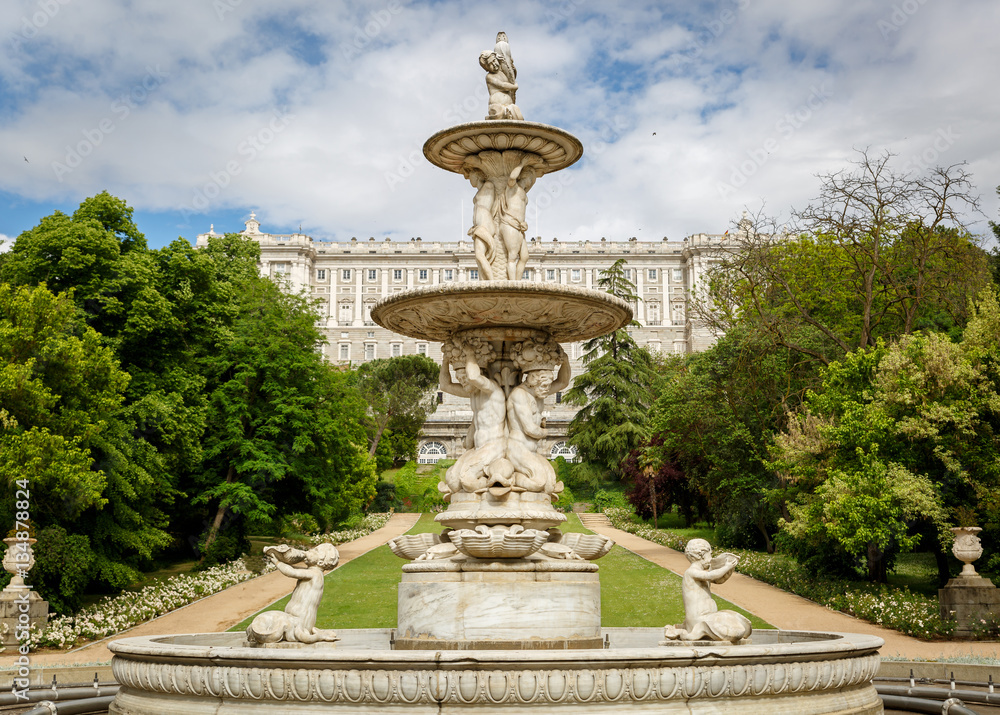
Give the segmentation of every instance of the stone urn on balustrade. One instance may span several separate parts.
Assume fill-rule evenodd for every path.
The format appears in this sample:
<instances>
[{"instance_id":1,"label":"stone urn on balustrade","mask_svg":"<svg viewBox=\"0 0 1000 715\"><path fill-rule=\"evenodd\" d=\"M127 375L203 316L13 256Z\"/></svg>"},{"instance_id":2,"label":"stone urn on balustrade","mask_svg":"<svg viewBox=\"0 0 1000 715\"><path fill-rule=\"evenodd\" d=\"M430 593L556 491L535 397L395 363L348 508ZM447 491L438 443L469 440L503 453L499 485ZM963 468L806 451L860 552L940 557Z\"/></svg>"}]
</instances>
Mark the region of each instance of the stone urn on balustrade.
<instances>
[{"instance_id":1,"label":"stone urn on balustrade","mask_svg":"<svg viewBox=\"0 0 1000 715\"><path fill-rule=\"evenodd\" d=\"M983 529L974 526L952 527L955 537L952 551L954 556L964 564L959 575L948 582L945 587L939 590L940 614L943 621L951 620L956 622L955 636L961 638L970 638L974 636L973 623L988 613L1000 610L1000 590L988 580L977 573L973 564L984 553L978 534Z\"/></svg>"}]
</instances>

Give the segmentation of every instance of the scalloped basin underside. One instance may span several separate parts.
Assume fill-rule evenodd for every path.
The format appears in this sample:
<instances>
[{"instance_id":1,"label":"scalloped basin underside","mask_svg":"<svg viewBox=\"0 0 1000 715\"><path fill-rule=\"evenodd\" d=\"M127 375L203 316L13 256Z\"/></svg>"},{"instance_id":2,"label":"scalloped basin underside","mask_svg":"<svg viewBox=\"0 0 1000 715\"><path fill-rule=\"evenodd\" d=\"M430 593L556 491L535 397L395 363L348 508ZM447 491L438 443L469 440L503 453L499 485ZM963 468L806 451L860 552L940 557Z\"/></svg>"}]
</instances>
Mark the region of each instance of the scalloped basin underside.
<instances>
[{"instance_id":1,"label":"scalloped basin underside","mask_svg":"<svg viewBox=\"0 0 1000 715\"><path fill-rule=\"evenodd\" d=\"M243 633L126 638L112 643L114 675L123 686L109 712L132 715L199 715L210 713L457 713L461 712L618 713L624 708L638 713L756 713L808 715L826 713L882 713L881 701L871 682L878 668L881 639L868 635L765 630L754 631L751 645L660 646L661 628L603 628L610 647L598 650L443 651L391 650L394 632L388 629L342 630L339 643L257 649L243 648Z\"/></svg>"}]
</instances>

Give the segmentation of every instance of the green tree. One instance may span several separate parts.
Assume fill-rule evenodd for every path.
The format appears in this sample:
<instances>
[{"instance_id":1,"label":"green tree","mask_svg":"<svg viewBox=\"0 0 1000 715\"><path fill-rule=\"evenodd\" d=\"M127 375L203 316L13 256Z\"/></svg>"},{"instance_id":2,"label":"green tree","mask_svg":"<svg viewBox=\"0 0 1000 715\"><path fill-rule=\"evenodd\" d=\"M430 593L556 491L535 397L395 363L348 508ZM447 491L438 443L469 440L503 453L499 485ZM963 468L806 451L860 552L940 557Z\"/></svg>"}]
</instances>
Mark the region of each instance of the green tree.
<instances>
[{"instance_id":1,"label":"green tree","mask_svg":"<svg viewBox=\"0 0 1000 715\"><path fill-rule=\"evenodd\" d=\"M773 540L782 506L780 484L768 461L771 436L784 426L786 405L797 405L812 373L793 352L736 328L705 352L667 360L659 394L651 415L651 427L654 437L644 451L656 463L676 463L691 487L706 498L721 541L734 546L762 546L773 552Z\"/></svg>"},{"instance_id":2,"label":"green tree","mask_svg":"<svg viewBox=\"0 0 1000 715\"><path fill-rule=\"evenodd\" d=\"M0 423L0 478L9 486L19 479L30 480L31 518L38 526L42 540L55 533L44 527L60 527L69 532L88 535L84 541L70 539L89 566L72 578L72 587L55 580L47 585L56 590L67 589L54 603L72 606L82 579L96 578L115 588L126 586L138 576L138 568L169 541L160 504L163 495L148 469L149 460L132 441L123 415L123 395L129 380L99 335L80 321L79 314L69 296L52 294L44 285L35 287L0 284ZM13 513L14 488L10 487L3 498L4 513Z\"/></svg>"},{"instance_id":3,"label":"green tree","mask_svg":"<svg viewBox=\"0 0 1000 715\"><path fill-rule=\"evenodd\" d=\"M209 553L228 513L252 523L268 522L278 513L281 502L299 505L309 496L338 497L335 503L309 504L317 519L324 522L353 508L359 509L375 495L376 476L372 460L366 453L362 428L363 408L360 398L349 402L345 393L345 377L323 360L318 349L322 338L315 326L316 315L303 298L282 292L279 286L264 277L244 284L239 311L228 338L209 361L210 414L204 444L205 455L196 503L212 503L214 512L204 543L204 552Z\"/></svg>"},{"instance_id":4,"label":"green tree","mask_svg":"<svg viewBox=\"0 0 1000 715\"><path fill-rule=\"evenodd\" d=\"M863 152L852 169L821 176L820 196L810 205L793 213L793 229L779 229L774 221L758 216L756 222L746 219L719 252L703 300L696 305L698 315L725 333L739 326L825 365L851 351L874 346L879 338L888 339L922 329L949 330L964 325L968 304L989 280L986 254L964 227L957 212L976 206L968 174L959 166L936 169L921 177L894 172L889 153L874 158Z\"/></svg>"},{"instance_id":5,"label":"green tree","mask_svg":"<svg viewBox=\"0 0 1000 715\"><path fill-rule=\"evenodd\" d=\"M983 366L974 359L973 336L982 334L983 311L970 324L970 345L955 344L941 333L909 335L890 345L879 342L873 349L856 351L825 368L822 388L809 395L804 406L776 441L777 465L799 489L784 527L793 536L817 544L826 538L850 556L864 558L869 579L884 582L893 553L915 546L921 530L938 538L939 565L948 568L944 550L950 543L947 524L968 509L976 509L979 494L992 494L1000 481L1000 460L995 437L996 415L1000 400Z\"/></svg>"},{"instance_id":6,"label":"green tree","mask_svg":"<svg viewBox=\"0 0 1000 715\"><path fill-rule=\"evenodd\" d=\"M424 355L409 355L383 359L372 360L361 365L357 370L357 386L366 405L369 418L368 439L370 455L375 456L386 429L394 424L393 436L403 437L411 433L413 441L424 422L436 409L436 388L438 384L439 368L435 362Z\"/></svg>"},{"instance_id":7,"label":"green tree","mask_svg":"<svg viewBox=\"0 0 1000 715\"><path fill-rule=\"evenodd\" d=\"M622 463L630 452L642 445L648 436L647 422L649 408L655 398L654 387L656 379L655 359L648 350L638 346L625 327L585 343L583 361L586 370L574 379L572 388L566 392L565 399L568 403L582 406L570 424L568 432L572 444L577 447L583 459L600 464L620 476ZM611 294L635 304L639 299L634 286L625 275L625 259L620 259L599 274L598 286ZM629 327L638 325L634 320Z\"/></svg>"}]
</instances>

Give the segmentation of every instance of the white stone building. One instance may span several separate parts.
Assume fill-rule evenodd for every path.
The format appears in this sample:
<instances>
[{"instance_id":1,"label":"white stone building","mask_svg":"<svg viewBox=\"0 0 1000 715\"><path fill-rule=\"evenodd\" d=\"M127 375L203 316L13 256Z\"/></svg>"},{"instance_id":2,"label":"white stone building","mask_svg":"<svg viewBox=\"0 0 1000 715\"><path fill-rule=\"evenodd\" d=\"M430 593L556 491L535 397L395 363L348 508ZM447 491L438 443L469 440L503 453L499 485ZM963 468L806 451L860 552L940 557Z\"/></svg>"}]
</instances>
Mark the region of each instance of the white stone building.
<instances>
[{"instance_id":1,"label":"white stone building","mask_svg":"<svg viewBox=\"0 0 1000 715\"><path fill-rule=\"evenodd\" d=\"M286 235L263 233L253 213L240 234L257 241L261 248L261 274L285 279L293 290L305 292L322 303L319 326L328 339L323 354L330 361L355 364L374 359L419 353L441 362L440 344L408 338L378 326L370 318L371 307L383 296L419 286L479 280L471 239L449 242L413 238L407 242L352 238L350 242L321 242L301 233ZM573 284L595 289L600 271L623 257L640 301L634 315L640 326L631 332L639 344L664 353L687 353L706 349L715 341L712 335L689 317L688 304L693 290L699 285L710 258L709 246L718 247L725 235L696 234L679 241L608 240L601 238L576 241L534 238L529 242L530 258L524 278L531 281ZM463 451L462 445L472 414L466 401L440 392L438 409L424 425L419 457L424 462L455 457ZM566 429L576 409L562 403L560 393L548 399L547 424L551 456L574 456L565 441ZM582 371L580 342L563 345L573 362L573 375ZM209 236L216 235L213 230L197 237L197 246L205 245Z\"/></svg>"}]
</instances>

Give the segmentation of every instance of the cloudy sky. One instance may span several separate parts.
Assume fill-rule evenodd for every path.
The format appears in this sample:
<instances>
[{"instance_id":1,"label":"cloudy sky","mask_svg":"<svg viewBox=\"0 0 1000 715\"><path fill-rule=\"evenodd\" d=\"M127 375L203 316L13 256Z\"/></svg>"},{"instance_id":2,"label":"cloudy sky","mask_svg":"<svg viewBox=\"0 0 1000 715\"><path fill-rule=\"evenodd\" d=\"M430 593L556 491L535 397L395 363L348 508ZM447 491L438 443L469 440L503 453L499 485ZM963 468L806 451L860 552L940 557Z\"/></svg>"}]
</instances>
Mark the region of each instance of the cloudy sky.
<instances>
[{"instance_id":1,"label":"cloudy sky","mask_svg":"<svg viewBox=\"0 0 1000 715\"><path fill-rule=\"evenodd\" d=\"M421 156L422 143L439 129L486 115L485 82L476 58L506 30L518 70L518 103L526 119L557 125L583 140L585 157L570 169L542 178L531 192L530 232L547 238L676 239L697 232L723 232L746 205L783 215L817 195L817 173L845 168L860 148L893 152L902 171L966 162L982 199L982 213L967 216L979 234L1000 214L995 188L1000 182L1000 96L996 91L1000 6L995 0L647 0L481 3L405 0L5 0L0 27L0 235L14 237L56 209L71 212L82 199L105 189L129 202L153 247L208 230L239 231L253 209L267 232L302 231L322 240L379 237L455 240L467 229L473 190L461 177L435 168Z\"/></svg>"}]
</instances>

